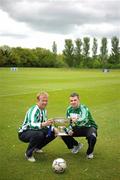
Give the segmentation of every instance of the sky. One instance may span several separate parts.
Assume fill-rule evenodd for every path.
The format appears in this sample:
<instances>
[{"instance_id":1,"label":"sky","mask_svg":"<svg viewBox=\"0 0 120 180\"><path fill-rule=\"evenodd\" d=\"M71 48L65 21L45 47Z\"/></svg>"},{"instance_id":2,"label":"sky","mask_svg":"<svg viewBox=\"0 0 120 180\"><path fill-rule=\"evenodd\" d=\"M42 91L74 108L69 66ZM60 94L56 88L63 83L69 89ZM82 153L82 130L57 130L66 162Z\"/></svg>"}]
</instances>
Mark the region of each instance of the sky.
<instances>
[{"instance_id":1,"label":"sky","mask_svg":"<svg viewBox=\"0 0 120 180\"><path fill-rule=\"evenodd\" d=\"M64 48L65 39L69 39L76 40L77 38L90 37L91 41L95 37L99 40L104 37L106 37L109 39L114 36L120 37L120 0L0 0L0 46L7 45L11 47L20 47L33 48L40 47L52 50L53 41L55 41L57 45L57 51L61 53Z\"/></svg>"}]
</instances>

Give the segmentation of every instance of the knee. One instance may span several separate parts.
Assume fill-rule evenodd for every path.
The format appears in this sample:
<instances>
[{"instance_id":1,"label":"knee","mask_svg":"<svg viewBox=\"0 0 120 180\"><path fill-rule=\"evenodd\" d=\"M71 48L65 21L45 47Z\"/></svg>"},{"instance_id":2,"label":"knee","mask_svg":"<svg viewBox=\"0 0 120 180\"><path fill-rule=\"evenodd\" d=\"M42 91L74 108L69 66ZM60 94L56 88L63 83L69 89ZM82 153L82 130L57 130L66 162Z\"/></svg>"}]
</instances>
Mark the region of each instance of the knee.
<instances>
[{"instance_id":1,"label":"knee","mask_svg":"<svg viewBox=\"0 0 120 180\"><path fill-rule=\"evenodd\" d=\"M96 132L95 134L94 132L90 134L87 139L89 140L87 141L91 141L96 142L97 134L96 136Z\"/></svg>"},{"instance_id":2,"label":"knee","mask_svg":"<svg viewBox=\"0 0 120 180\"><path fill-rule=\"evenodd\" d=\"M26 143L30 141L29 140L25 135L24 133L19 133L18 136L19 140Z\"/></svg>"}]
</instances>

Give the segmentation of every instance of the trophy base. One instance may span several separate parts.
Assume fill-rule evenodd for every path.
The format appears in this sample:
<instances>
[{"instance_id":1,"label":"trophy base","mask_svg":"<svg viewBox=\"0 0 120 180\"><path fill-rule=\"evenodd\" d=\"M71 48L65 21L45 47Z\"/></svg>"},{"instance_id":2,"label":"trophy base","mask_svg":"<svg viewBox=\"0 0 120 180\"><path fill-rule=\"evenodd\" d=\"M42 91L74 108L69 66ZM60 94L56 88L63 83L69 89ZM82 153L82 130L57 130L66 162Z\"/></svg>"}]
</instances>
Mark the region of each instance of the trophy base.
<instances>
[{"instance_id":1,"label":"trophy base","mask_svg":"<svg viewBox=\"0 0 120 180\"><path fill-rule=\"evenodd\" d=\"M58 132L57 136L68 136L68 135L64 130L65 126L58 126Z\"/></svg>"},{"instance_id":2,"label":"trophy base","mask_svg":"<svg viewBox=\"0 0 120 180\"><path fill-rule=\"evenodd\" d=\"M64 132L60 132L56 135L59 136L68 136L68 134Z\"/></svg>"}]
</instances>

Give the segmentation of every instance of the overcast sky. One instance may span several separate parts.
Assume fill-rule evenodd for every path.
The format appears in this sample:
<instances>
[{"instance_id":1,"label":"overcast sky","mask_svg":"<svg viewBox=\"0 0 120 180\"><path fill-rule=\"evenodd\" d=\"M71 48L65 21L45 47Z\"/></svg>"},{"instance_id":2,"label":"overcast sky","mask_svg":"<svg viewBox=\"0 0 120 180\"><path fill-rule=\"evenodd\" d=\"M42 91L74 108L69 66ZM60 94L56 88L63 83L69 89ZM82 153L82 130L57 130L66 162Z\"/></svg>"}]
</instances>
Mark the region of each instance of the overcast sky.
<instances>
[{"instance_id":1,"label":"overcast sky","mask_svg":"<svg viewBox=\"0 0 120 180\"><path fill-rule=\"evenodd\" d=\"M62 51L64 47L64 39L70 38L74 40L77 38L82 38L86 36L91 37L89 38L95 37L99 39L103 37L111 38L112 36L116 36L120 39L120 0L0 0L0 46L5 45L9 45L10 47L14 47L18 46L31 48L40 47L46 48L48 49L52 49L53 40L57 43L58 52Z\"/></svg>"}]
</instances>

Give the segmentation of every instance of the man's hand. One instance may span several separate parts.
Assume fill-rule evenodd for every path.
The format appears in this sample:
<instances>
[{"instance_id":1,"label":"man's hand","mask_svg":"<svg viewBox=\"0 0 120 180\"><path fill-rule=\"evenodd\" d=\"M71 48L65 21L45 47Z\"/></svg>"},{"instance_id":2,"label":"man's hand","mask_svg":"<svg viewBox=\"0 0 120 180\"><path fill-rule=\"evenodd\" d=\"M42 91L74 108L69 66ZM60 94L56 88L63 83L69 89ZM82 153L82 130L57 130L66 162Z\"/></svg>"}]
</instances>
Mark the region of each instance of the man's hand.
<instances>
[{"instance_id":1,"label":"man's hand","mask_svg":"<svg viewBox=\"0 0 120 180\"><path fill-rule=\"evenodd\" d=\"M69 130L68 133L68 135L72 136L73 135L73 131L71 130Z\"/></svg>"},{"instance_id":2,"label":"man's hand","mask_svg":"<svg viewBox=\"0 0 120 180\"><path fill-rule=\"evenodd\" d=\"M77 121L77 117L72 117L71 119L72 123L75 123Z\"/></svg>"},{"instance_id":3,"label":"man's hand","mask_svg":"<svg viewBox=\"0 0 120 180\"><path fill-rule=\"evenodd\" d=\"M42 127L48 126L52 125L54 121L52 120L54 119L49 119L46 121L41 123Z\"/></svg>"}]
</instances>

